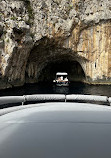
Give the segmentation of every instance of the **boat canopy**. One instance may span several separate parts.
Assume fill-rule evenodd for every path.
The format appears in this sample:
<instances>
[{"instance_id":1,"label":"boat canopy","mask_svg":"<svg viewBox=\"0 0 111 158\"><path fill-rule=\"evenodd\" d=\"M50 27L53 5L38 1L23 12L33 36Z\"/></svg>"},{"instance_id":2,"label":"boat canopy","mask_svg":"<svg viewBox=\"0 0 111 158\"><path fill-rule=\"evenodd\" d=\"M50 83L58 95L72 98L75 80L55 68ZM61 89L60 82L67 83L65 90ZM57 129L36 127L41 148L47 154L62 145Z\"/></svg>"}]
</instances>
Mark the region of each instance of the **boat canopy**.
<instances>
[{"instance_id":1,"label":"boat canopy","mask_svg":"<svg viewBox=\"0 0 111 158\"><path fill-rule=\"evenodd\" d=\"M66 75L64 76L69 75L65 72L57 72L56 75L60 75L63 76Z\"/></svg>"}]
</instances>

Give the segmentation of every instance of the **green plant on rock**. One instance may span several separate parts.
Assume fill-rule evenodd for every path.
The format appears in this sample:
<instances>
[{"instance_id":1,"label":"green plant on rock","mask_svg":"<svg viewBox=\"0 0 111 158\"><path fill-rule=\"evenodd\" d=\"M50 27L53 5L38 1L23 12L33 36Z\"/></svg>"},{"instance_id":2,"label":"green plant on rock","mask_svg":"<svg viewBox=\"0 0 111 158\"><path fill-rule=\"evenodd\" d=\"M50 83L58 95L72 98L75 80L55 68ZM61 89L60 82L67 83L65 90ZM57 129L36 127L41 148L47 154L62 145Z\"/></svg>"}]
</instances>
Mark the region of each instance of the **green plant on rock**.
<instances>
[{"instance_id":1,"label":"green plant on rock","mask_svg":"<svg viewBox=\"0 0 111 158\"><path fill-rule=\"evenodd\" d=\"M3 32L4 36L7 32L5 29Z\"/></svg>"},{"instance_id":2,"label":"green plant on rock","mask_svg":"<svg viewBox=\"0 0 111 158\"><path fill-rule=\"evenodd\" d=\"M33 26L33 22L32 22L34 19L34 15L33 10L30 3L30 0L24 0L25 5L27 9L29 17L29 19L26 23L30 25L32 24Z\"/></svg>"},{"instance_id":3,"label":"green plant on rock","mask_svg":"<svg viewBox=\"0 0 111 158\"><path fill-rule=\"evenodd\" d=\"M9 43L9 38L5 41L8 43Z\"/></svg>"},{"instance_id":4,"label":"green plant on rock","mask_svg":"<svg viewBox=\"0 0 111 158\"><path fill-rule=\"evenodd\" d=\"M30 35L33 39L34 36L34 33L30 33Z\"/></svg>"},{"instance_id":5,"label":"green plant on rock","mask_svg":"<svg viewBox=\"0 0 111 158\"><path fill-rule=\"evenodd\" d=\"M12 18L11 16L11 20L17 20L17 17L13 16Z\"/></svg>"}]
</instances>

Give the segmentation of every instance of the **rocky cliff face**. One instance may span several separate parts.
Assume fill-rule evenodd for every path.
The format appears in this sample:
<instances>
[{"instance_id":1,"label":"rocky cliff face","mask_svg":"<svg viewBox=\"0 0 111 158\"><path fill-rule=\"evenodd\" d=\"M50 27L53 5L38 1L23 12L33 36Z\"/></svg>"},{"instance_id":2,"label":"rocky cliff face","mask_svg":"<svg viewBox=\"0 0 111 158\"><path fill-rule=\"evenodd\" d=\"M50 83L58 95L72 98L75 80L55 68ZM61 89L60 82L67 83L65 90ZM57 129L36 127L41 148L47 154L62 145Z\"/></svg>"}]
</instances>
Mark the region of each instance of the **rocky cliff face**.
<instances>
[{"instance_id":1,"label":"rocky cliff face","mask_svg":"<svg viewBox=\"0 0 111 158\"><path fill-rule=\"evenodd\" d=\"M54 76L56 71L68 71L71 81L78 80L84 81L90 83L107 84L111 84L111 0L44 0L1 0L0 3L0 88L5 88L22 85L26 82L36 82L41 81L44 79L52 80Z\"/></svg>"}]
</instances>

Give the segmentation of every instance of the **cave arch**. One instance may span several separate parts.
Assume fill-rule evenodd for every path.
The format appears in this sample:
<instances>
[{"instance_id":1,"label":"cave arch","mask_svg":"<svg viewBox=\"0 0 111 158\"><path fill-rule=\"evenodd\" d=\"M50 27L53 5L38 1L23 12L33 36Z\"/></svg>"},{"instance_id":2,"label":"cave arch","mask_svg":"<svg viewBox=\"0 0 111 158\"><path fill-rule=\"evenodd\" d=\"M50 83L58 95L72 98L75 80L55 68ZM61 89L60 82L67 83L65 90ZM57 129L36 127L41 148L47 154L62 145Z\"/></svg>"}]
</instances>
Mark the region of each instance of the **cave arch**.
<instances>
[{"instance_id":1,"label":"cave arch","mask_svg":"<svg viewBox=\"0 0 111 158\"><path fill-rule=\"evenodd\" d=\"M70 81L74 82L75 81L83 82L85 79L85 74L83 69L79 62L75 60L74 61L68 60L64 59L66 60L61 60L53 61L49 62L42 70L38 78L38 81L41 82L52 82L53 80L54 78L55 80L55 74L58 72L66 72L68 73L68 77Z\"/></svg>"},{"instance_id":2,"label":"cave arch","mask_svg":"<svg viewBox=\"0 0 111 158\"><path fill-rule=\"evenodd\" d=\"M54 43L46 38L43 38L39 44L34 46L30 53L26 68L26 82L29 83L42 82L49 81L47 82L52 82L55 77L56 72L67 72L70 81L84 81L86 78L84 67L84 58L80 58L77 54L78 53L71 50L72 49L67 49L60 46Z\"/></svg>"}]
</instances>

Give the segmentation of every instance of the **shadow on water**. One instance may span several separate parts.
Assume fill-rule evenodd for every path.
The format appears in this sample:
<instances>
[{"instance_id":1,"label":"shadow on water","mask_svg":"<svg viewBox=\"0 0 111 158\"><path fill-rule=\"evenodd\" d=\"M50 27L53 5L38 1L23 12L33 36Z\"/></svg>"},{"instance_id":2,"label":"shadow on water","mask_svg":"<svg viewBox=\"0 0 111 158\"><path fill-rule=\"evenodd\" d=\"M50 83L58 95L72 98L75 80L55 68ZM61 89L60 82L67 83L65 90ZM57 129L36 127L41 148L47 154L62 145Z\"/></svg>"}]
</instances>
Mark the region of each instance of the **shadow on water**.
<instances>
[{"instance_id":1,"label":"shadow on water","mask_svg":"<svg viewBox=\"0 0 111 158\"><path fill-rule=\"evenodd\" d=\"M70 93L69 88L70 87L61 87L54 85L53 87L53 91L57 94L69 94Z\"/></svg>"},{"instance_id":2,"label":"shadow on water","mask_svg":"<svg viewBox=\"0 0 111 158\"><path fill-rule=\"evenodd\" d=\"M23 95L40 94L85 94L98 95L111 96L111 86L107 85L90 85L78 82L72 82L74 83L70 83L69 87L56 87L58 86L51 84L53 83L47 83L31 84L26 84L22 87L16 87L12 89L2 90L0 90L0 96L19 96Z\"/></svg>"},{"instance_id":3,"label":"shadow on water","mask_svg":"<svg viewBox=\"0 0 111 158\"><path fill-rule=\"evenodd\" d=\"M109 85L91 85L83 83L75 82L76 83L71 83L69 89L70 87L70 94L85 94L96 95L111 96L111 86Z\"/></svg>"}]
</instances>

